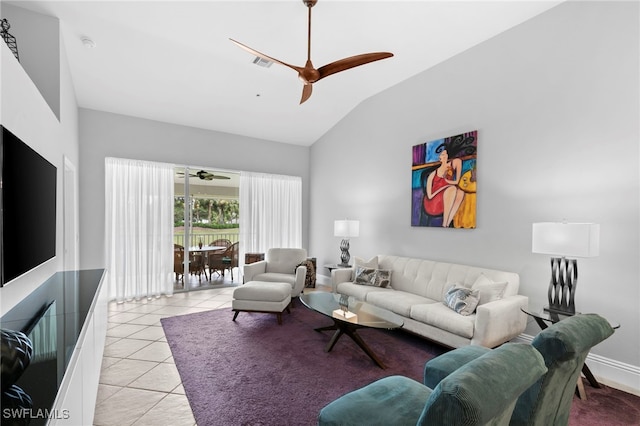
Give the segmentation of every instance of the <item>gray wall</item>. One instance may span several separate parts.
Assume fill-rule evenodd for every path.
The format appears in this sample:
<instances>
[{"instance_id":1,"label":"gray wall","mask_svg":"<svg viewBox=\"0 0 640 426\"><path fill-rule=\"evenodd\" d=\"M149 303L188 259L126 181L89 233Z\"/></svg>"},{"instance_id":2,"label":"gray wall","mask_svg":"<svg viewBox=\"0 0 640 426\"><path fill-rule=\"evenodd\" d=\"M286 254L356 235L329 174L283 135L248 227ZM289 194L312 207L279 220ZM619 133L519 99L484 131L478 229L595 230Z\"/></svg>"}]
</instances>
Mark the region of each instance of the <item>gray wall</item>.
<instances>
[{"instance_id":1,"label":"gray wall","mask_svg":"<svg viewBox=\"0 0 640 426\"><path fill-rule=\"evenodd\" d=\"M41 14L3 3L2 8L2 18L6 18L11 26L9 33L15 37L21 64L57 118L60 119L61 101L61 67L59 23L57 18Z\"/></svg>"},{"instance_id":2,"label":"gray wall","mask_svg":"<svg viewBox=\"0 0 640 426\"><path fill-rule=\"evenodd\" d=\"M64 235L63 218L63 201L64 189L63 185L64 157L77 168L78 162L77 106L64 46L57 44L58 30L58 20L53 18L44 26L38 26L42 21L43 15L25 11L19 8L11 8L15 11L19 11L24 22L33 24L32 30L44 38L56 38L55 51L49 53L43 59L46 67L50 65L50 54L58 57L59 69L53 76L59 75L59 111L54 111L25 70L15 58L4 42L0 41L1 64L0 97L1 101L0 122L57 168L57 206L56 257L10 282L0 289L0 315L10 309L56 272L63 269L63 239ZM21 45L18 39L21 58L31 56L27 43ZM3 15L10 8L2 4Z\"/></svg>"},{"instance_id":3,"label":"gray wall","mask_svg":"<svg viewBox=\"0 0 640 426\"><path fill-rule=\"evenodd\" d=\"M531 227L534 222L563 220L601 223L600 257L579 260L580 277L577 295L578 310L604 314L622 325L613 336L593 350L595 354L640 367L639 220L639 41L638 2L567 2L402 83L362 103L311 148L311 255L318 257L318 265L337 262L339 239L333 236L333 220L347 217L360 220L360 237L351 239L351 254L367 258L377 254L389 254L448 261L514 271L521 275L521 293L530 297L530 304L544 304L550 275L549 256L531 253ZM478 168L477 229L469 230L410 227L411 146L419 143L478 129ZM537 335L537 326L530 324L526 333Z\"/></svg>"},{"instance_id":4,"label":"gray wall","mask_svg":"<svg viewBox=\"0 0 640 426\"><path fill-rule=\"evenodd\" d=\"M300 176L302 180L303 204L303 246L308 248L309 186L309 148L250 138L226 133L211 131L86 109L79 109L80 165L80 246L84 248L79 256L82 269L104 267L104 158L109 157L128 158L234 171L247 171Z\"/></svg>"}]
</instances>

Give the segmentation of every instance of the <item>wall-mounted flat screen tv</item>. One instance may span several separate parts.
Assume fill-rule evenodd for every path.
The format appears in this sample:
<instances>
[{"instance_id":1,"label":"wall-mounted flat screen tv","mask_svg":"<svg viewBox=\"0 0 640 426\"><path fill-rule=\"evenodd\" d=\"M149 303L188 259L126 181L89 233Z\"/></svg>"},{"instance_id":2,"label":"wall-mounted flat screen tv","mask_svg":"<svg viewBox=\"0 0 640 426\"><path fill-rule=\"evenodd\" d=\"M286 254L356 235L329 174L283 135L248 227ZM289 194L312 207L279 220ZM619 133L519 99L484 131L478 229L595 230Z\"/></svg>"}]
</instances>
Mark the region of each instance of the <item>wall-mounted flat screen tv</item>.
<instances>
[{"instance_id":1,"label":"wall-mounted flat screen tv","mask_svg":"<svg viewBox=\"0 0 640 426\"><path fill-rule=\"evenodd\" d=\"M2 237L1 242L0 286L5 284L50 259L56 256L56 186L57 170L54 166L5 127L2 125L2 138L0 144L0 171L1 179L0 186L2 194L0 200Z\"/></svg>"}]
</instances>

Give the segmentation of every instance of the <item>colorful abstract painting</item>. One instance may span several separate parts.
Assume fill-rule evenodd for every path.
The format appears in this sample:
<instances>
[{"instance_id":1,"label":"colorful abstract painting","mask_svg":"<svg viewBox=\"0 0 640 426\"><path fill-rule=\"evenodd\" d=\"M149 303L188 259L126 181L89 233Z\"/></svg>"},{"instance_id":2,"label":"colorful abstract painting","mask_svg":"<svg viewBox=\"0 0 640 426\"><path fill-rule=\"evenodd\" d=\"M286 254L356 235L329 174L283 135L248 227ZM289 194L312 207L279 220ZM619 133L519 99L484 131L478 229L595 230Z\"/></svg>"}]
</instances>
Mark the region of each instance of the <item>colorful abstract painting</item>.
<instances>
[{"instance_id":1,"label":"colorful abstract painting","mask_svg":"<svg viewBox=\"0 0 640 426\"><path fill-rule=\"evenodd\" d=\"M428 142L413 146L412 181L412 213L411 226L457 228L463 228L468 229L476 227L476 171L477 149L477 131L470 132Z\"/></svg>"}]
</instances>

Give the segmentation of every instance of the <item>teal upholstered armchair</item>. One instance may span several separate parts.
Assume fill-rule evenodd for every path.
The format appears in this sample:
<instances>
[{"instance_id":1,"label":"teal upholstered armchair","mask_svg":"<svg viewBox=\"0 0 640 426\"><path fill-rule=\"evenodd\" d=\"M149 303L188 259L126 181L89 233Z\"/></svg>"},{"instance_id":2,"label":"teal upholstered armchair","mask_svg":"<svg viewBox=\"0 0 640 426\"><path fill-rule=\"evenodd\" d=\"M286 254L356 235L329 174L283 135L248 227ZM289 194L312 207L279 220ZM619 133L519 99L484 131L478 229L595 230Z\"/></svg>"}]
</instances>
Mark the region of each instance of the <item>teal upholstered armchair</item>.
<instances>
[{"instance_id":1,"label":"teal upholstered armchair","mask_svg":"<svg viewBox=\"0 0 640 426\"><path fill-rule=\"evenodd\" d=\"M545 375L519 397L510 422L511 425L567 425L576 384L585 360L591 348L613 334L613 330L607 320L595 314L580 314L562 320L550 326L535 337L531 345L539 351L544 358L548 371ZM488 353L491 349L475 346L469 346L460 349L446 359L436 358L425 366L425 385L435 386L452 372L473 360Z\"/></svg>"},{"instance_id":2,"label":"teal upholstered armchair","mask_svg":"<svg viewBox=\"0 0 640 426\"><path fill-rule=\"evenodd\" d=\"M386 377L341 397L324 407L319 413L318 425L385 425L499 425L508 424L518 397L546 372L543 359L537 350L528 345L508 343L469 362L442 380L432 389L412 379L401 376ZM457 349L437 358L446 358L456 353Z\"/></svg>"}]
</instances>

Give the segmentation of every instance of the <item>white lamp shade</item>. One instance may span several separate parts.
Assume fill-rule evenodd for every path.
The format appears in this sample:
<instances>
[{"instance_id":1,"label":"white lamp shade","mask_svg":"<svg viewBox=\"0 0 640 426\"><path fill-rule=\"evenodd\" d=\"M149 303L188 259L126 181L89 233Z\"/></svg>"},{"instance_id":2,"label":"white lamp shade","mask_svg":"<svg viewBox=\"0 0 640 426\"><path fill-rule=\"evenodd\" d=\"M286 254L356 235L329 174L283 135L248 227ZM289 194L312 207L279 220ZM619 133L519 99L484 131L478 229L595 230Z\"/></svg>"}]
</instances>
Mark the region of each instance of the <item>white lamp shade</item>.
<instances>
[{"instance_id":1,"label":"white lamp shade","mask_svg":"<svg viewBox=\"0 0 640 426\"><path fill-rule=\"evenodd\" d=\"M336 220L334 223L334 236L346 238L359 236L359 221L355 220Z\"/></svg>"},{"instance_id":2,"label":"white lamp shade","mask_svg":"<svg viewBox=\"0 0 640 426\"><path fill-rule=\"evenodd\" d=\"M534 223L532 230L532 252L537 253L548 254L567 257L594 257L599 255L599 232L600 228L599 224L587 223L566 223L545 222L541 223Z\"/></svg>"}]
</instances>

